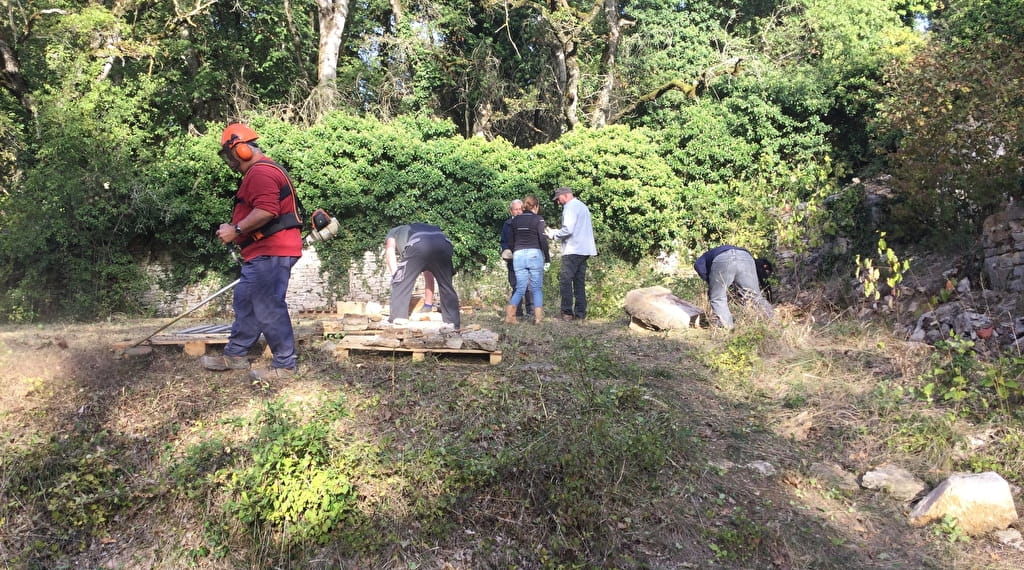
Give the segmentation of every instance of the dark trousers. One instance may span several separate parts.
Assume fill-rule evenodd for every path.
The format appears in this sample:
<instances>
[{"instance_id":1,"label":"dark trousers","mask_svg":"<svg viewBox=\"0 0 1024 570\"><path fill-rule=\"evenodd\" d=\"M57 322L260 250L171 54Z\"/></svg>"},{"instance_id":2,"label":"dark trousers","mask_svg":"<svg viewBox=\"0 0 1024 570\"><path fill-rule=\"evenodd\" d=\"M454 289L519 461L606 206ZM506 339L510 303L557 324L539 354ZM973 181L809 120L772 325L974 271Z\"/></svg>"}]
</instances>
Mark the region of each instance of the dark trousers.
<instances>
[{"instance_id":1,"label":"dark trousers","mask_svg":"<svg viewBox=\"0 0 1024 570\"><path fill-rule=\"evenodd\" d=\"M528 291L523 300L517 305L516 314L518 316L524 316L524 304L525 308L526 314L532 313L533 303L532 304L531 292L528 285ZM516 288L516 278L513 260L507 260L506 262L508 274L508 281L513 293Z\"/></svg>"},{"instance_id":2,"label":"dark trousers","mask_svg":"<svg viewBox=\"0 0 1024 570\"><path fill-rule=\"evenodd\" d=\"M233 306L235 318L224 354L230 356L245 356L262 334L273 354L271 366L277 368L295 368L297 359L293 329L285 299L292 267L299 259L295 257L261 256L243 263L240 281L233 292Z\"/></svg>"},{"instance_id":3,"label":"dark trousers","mask_svg":"<svg viewBox=\"0 0 1024 570\"><path fill-rule=\"evenodd\" d=\"M579 319L585 319L587 310L587 301L585 289L585 282L587 261L590 256L571 254L562 256L559 277L559 283L561 302L561 314L566 315L571 315Z\"/></svg>"},{"instance_id":4,"label":"dark trousers","mask_svg":"<svg viewBox=\"0 0 1024 570\"><path fill-rule=\"evenodd\" d=\"M454 269L452 264L453 246L446 238L433 236L420 239L406 246L392 280L390 304L390 320L408 319L410 312L410 301L418 276L425 271L430 271L434 276L441 307L442 320L453 325L456 329L461 327L460 312L460 301L457 293L453 286Z\"/></svg>"}]
</instances>

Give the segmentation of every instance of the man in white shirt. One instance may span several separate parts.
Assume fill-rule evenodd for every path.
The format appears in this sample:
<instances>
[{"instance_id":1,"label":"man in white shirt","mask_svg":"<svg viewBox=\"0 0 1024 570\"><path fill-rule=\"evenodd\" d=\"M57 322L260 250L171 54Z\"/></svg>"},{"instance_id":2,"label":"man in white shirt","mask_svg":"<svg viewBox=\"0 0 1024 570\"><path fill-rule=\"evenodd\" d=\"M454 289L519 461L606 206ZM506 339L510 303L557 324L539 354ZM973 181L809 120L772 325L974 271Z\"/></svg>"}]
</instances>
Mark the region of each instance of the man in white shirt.
<instances>
[{"instance_id":1,"label":"man in white shirt","mask_svg":"<svg viewBox=\"0 0 1024 570\"><path fill-rule=\"evenodd\" d=\"M585 287L586 266L588 258L597 254L590 212L586 205L576 198L572 189L564 186L555 190L554 199L563 209L561 229L548 228L547 232L548 237L562 241L561 254L561 268L559 274L559 282L561 301L561 318L566 321L586 318L587 302Z\"/></svg>"}]
</instances>

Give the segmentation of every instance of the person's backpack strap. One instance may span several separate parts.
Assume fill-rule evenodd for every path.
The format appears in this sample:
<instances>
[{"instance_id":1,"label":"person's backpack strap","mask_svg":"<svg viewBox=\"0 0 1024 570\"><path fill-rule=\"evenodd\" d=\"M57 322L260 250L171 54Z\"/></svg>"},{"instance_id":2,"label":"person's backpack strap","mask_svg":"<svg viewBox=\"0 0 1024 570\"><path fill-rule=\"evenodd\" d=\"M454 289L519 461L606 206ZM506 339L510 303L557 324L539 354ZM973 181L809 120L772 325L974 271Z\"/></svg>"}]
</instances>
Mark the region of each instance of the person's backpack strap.
<instances>
[{"instance_id":1,"label":"person's backpack strap","mask_svg":"<svg viewBox=\"0 0 1024 570\"><path fill-rule=\"evenodd\" d=\"M247 239L239 244L239 248L243 249L256 242L283 230L302 227L305 216L304 209L297 195L288 172L281 165L269 160L262 160L257 162L252 166L266 165L277 169L283 174L286 182L279 189L279 201L283 202L291 197L293 204L293 211L282 214L276 217L262 227L250 233ZM236 203L239 198L235 197Z\"/></svg>"}]
</instances>

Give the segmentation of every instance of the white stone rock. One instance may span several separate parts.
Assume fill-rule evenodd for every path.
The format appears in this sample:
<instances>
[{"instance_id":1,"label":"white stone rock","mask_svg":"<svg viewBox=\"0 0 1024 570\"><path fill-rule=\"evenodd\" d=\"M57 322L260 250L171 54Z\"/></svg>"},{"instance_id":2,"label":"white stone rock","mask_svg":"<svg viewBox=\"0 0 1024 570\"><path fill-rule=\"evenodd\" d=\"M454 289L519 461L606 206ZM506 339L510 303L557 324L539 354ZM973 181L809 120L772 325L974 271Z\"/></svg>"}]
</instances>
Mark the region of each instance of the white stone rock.
<instances>
[{"instance_id":1,"label":"white stone rock","mask_svg":"<svg viewBox=\"0 0 1024 570\"><path fill-rule=\"evenodd\" d=\"M910 521L913 526L922 526L950 515L955 518L960 529L969 535L974 536L994 530L1005 529L1018 518L1009 483L995 472L986 472L978 474L955 474L946 479L913 508L910 515Z\"/></svg>"},{"instance_id":2,"label":"white stone rock","mask_svg":"<svg viewBox=\"0 0 1024 570\"><path fill-rule=\"evenodd\" d=\"M861 486L868 489L883 489L895 498L905 501L909 501L913 499L926 489L925 483L906 470L898 466L890 464L884 464L871 471L866 472L861 478Z\"/></svg>"},{"instance_id":3,"label":"white stone rock","mask_svg":"<svg viewBox=\"0 0 1024 570\"><path fill-rule=\"evenodd\" d=\"M627 292L624 304L625 311L634 321L638 321L647 327L657 330L668 330L694 327L698 326L700 317L704 314L700 308L675 296L670 290L664 287L655 286L645 288L635 289Z\"/></svg>"},{"instance_id":4,"label":"white stone rock","mask_svg":"<svg viewBox=\"0 0 1024 570\"><path fill-rule=\"evenodd\" d=\"M757 460L746 464L746 467L755 471L766 477L770 477L776 474L776 469L771 463L761 460Z\"/></svg>"}]
</instances>

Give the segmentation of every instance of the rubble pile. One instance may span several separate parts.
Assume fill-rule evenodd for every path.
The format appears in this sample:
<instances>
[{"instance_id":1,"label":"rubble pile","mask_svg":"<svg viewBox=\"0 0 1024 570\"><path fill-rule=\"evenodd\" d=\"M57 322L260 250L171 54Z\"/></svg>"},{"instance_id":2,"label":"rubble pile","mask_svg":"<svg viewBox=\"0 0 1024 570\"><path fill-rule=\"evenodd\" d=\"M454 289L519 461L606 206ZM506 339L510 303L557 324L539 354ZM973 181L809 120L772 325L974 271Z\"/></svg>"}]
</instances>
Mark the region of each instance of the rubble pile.
<instances>
[{"instance_id":1,"label":"rubble pile","mask_svg":"<svg viewBox=\"0 0 1024 570\"><path fill-rule=\"evenodd\" d=\"M337 335L342 337L338 340L338 348L394 348L417 349L472 350L498 351L499 334L485 329L474 324L457 330L451 325L442 322L440 313L417 313L407 320L401 319L392 324L378 314L345 314L335 320L323 321L325 335Z\"/></svg>"}]
</instances>

